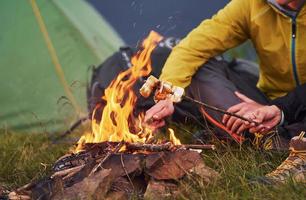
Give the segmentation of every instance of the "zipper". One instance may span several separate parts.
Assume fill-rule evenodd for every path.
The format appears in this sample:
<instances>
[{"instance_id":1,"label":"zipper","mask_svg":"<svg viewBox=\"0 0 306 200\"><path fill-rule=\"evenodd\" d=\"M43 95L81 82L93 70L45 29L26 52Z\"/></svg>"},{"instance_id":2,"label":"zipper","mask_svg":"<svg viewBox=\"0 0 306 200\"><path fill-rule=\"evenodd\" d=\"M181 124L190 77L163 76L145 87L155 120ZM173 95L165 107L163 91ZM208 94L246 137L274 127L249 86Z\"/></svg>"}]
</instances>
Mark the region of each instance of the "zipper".
<instances>
[{"instance_id":1,"label":"zipper","mask_svg":"<svg viewBox=\"0 0 306 200\"><path fill-rule=\"evenodd\" d=\"M292 39L291 44L291 56L293 71L294 78L297 86L301 85L300 84L299 78L298 77L296 61L296 36L297 28L296 21L296 17L291 18L292 20L292 34L291 41Z\"/></svg>"}]
</instances>

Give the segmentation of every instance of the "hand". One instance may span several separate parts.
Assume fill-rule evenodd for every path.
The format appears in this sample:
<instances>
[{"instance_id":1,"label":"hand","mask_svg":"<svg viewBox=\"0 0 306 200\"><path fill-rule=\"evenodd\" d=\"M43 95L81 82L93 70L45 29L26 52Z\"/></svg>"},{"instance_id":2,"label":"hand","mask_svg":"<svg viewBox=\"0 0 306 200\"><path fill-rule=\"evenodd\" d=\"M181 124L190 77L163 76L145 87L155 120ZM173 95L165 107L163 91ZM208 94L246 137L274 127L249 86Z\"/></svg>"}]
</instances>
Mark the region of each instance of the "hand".
<instances>
[{"instance_id":1,"label":"hand","mask_svg":"<svg viewBox=\"0 0 306 200\"><path fill-rule=\"evenodd\" d=\"M236 113L236 114L252 120L251 112L252 113L253 113L258 109L264 106L260 104L242 94L238 92L235 92L236 95L242 102L229 108L227 111L229 112ZM225 124L228 129L239 134L248 129L255 124L248 124L244 121L240 119L233 116L228 115L224 115L222 120L223 124Z\"/></svg>"},{"instance_id":2,"label":"hand","mask_svg":"<svg viewBox=\"0 0 306 200\"><path fill-rule=\"evenodd\" d=\"M174 112L174 108L173 103L171 100L167 99L160 101L146 112L145 117L145 122L148 123L149 127L153 129L154 130L164 126L165 125L165 121L164 118L169 116L173 114Z\"/></svg>"},{"instance_id":3,"label":"hand","mask_svg":"<svg viewBox=\"0 0 306 200\"><path fill-rule=\"evenodd\" d=\"M256 126L253 123L251 126L249 130L252 133L258 133L256 132L263 134L269 131L274 127L278 125L281 119L281 111L277 106L274 105L270 106L264 106L256 110L252 115L255 116L254 121L261 124L262 125ZM250 123L246 122L246 126L249 126L249 124Z\"/></svg>"}]
</instances>

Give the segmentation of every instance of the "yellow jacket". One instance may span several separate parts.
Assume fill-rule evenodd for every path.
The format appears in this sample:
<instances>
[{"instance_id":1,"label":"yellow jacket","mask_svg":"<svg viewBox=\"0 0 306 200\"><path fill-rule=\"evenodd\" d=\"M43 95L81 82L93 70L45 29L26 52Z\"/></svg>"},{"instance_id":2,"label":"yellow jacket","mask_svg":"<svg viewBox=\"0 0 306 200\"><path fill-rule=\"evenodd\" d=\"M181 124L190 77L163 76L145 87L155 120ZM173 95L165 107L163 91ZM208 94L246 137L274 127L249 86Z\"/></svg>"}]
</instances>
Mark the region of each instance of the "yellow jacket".
<instances>
[{"instance_id":1,"label":"yellow jacket","mask_svg":"<svg viewBox=\"0 0 306 200\"><path fill-rule=\"evenodd\" d=\"M174 48L164 67L160 79L164 80L185 88L190 84L192 76L196 73L197 69L211 58L250 39L256 49L260 62L260 78L257 87L272 99L283 95L292 90L298 85L306 82L306 6L305 4L295 17L283 10L275 2L275 0L232 0L226 7L221 10L211 19L205 20Z\"/></svg>"}]
</instances>

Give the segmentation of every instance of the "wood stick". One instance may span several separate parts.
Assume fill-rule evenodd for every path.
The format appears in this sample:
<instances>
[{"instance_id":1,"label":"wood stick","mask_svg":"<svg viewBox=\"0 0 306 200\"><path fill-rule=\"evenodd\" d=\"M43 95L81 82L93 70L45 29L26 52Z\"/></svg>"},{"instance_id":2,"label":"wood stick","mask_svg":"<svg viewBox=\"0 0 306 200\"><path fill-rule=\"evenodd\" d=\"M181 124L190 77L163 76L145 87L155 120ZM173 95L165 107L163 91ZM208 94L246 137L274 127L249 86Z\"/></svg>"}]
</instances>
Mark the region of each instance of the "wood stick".
<instances>
[{"instance_id":1,"label":"wood stick","mask_svg":"<svg viewBox=\"0 0 306 200\"><path fill-rule=\"evenodd\" d=\"M121 148L124 144L124 143L122 140L121 142L117 144L117 145L113 151L109 151L107 154L99 164L91 171L90 175L96 172L100 169L102 169L102 166L105 161L113 154L118 153Z\"/></svg>"},{"instance_id":2,"label":"wood stick","mask_svg":"<svg viewBox=\"0 0 306 200\"><path fill-rule=\"evenodd\" d=\"M188 96L185 96L184 94L183 98L187 100L202 106L208 109L228 115L241 119L241 120L246 121L250 123L254 123L256 126L260 125L259 123L252 120L246 118L242 116L238 115L235 113L229 112L219 108L206 104L200 101L194 99Z\"/></svg>"},{"instance_id":3,"label":"wood stick","mask_svg":"<svg viewBox=\"0 0 306 200\"><path fill-rule=\"evenodd\" d=\"M216 149L215 145L209 145L211 144L203 145L190 144L176 145L171 144L173 143L167 142L169 143L161 144L151 144L133 143L126 143L126 148L129 150L141 150L154 152L167 151L175 149L193 149L210 150L214 150Z\"/></svg>"},{"instance_id":4,"label":"wood stick","mask_svg":"<svg viewBox=\"0 0 306 200\"><path fill-rule=\"evenodd\" d=\"M82 167L86 166L85 165L82 165L78 166L71 168L56 172L50 177L52 178L59 177L63 177L71 173L74 173L80 171Z\"/></svg>"},{"instance_id":5,"label":"wood stick","mask_svg":"<svg viewBox=\"0 0 306 200\"><path fill-rule=\"evenodd\" d=\"M151 144L135 143L126 143L126 146L127 150L141 150L154 152L158 152L163 151L170 150L173 145L169 142L168 143L162 144Z\"/></svg>"},{"instance_id":6,"label":"wood stick","mask_svg":"<svg viewBox=\"0 0 306 200\"><path fill-rule=\"evenodd\" d=\"M194 149L209 150L216 150L216 146L215 145L207 144L199 145L201 144L187 144L183 145L180 145L184 148L189 149Z\"/></svg>"}]
</instances>

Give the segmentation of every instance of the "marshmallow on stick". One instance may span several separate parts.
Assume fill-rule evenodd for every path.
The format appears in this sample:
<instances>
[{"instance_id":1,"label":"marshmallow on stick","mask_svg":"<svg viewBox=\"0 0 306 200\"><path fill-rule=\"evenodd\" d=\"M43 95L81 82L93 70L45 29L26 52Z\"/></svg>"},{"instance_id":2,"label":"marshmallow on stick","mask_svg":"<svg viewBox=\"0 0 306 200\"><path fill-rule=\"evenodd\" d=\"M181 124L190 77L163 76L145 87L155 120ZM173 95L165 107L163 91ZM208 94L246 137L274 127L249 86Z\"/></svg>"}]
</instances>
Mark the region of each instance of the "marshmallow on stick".
<instances>
[{"instance_id":1,"label":"marshmallow on stick","mask_svg":"<svg viewBox=\"0 0 306 200\"><path fill-rule=\"evenodd\" d=\"M147 98L154 92L155 92L154 97L154 101L157 102L161 100L168 99L172 100L173 102L177 103L181 101L184 94L184 89L180 87L174 86L170 83L169 82L161 81L155 77L151 75L145 82L141 88L140 93L143 97Z\"/></svg>"}]
</instances>

